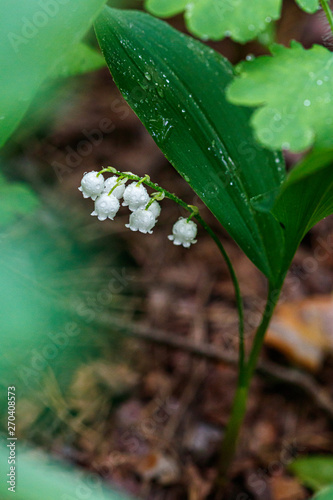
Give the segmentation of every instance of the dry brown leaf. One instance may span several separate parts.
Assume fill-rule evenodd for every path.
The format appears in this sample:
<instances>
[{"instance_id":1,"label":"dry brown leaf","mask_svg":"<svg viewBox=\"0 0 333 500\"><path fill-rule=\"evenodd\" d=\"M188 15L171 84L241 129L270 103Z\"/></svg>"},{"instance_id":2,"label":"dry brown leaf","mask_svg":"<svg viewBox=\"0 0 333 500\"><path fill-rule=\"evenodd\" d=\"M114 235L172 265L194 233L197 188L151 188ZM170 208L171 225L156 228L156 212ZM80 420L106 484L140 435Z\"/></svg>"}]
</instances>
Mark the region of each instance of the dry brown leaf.
<instances>
[{"instance_id":1,"label":"dry brown leaf","mask_svg":"<svg viewBox=\"0 0 333 500\"><path fill-rule=\"evenodd\" d=\"M300 485L296 479L287 477L278 476L270 478L270 484L272 496L272 500L303 500L307 498L307 496L304 488Z\"/></svg>"},{"instance_id":2,"label":"dry brown leaf","mask_svg":"<svg viewBox=\"0 0 333 500\"><path fill-rule=\"evenodd\" d=\"M306 299L283 304L278 307L266 336L265 344L283 353L289 360L298 365L302 366L311 371L317 371L321 366L326 353L333 353L333 300L332 296L325 296L316 296Z\"/></svg>"},{"instance_id":3,"label":"dry brown leaf","mask_svg":"<svg viewBox=\"0 0 333 500\"><path fill-rule=\"evenodd\" d=\"M180 478L180 469L175 459L169 455L163 454L160 452L152 452L142 457L141 457L136 466L136 472L146 481L156 480L159 484L166 485L174 484L178 482Z\"/></svg>"}]
</instances>

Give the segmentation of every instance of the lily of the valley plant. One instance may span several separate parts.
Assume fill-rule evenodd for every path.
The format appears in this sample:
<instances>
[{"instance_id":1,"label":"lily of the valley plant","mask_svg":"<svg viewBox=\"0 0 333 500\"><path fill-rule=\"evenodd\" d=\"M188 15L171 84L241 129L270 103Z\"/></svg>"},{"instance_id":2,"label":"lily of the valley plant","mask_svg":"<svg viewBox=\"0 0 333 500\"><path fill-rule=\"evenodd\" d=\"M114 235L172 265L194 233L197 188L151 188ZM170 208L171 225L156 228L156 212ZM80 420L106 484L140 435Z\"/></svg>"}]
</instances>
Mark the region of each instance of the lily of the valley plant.
<instances>
[{"instance_id":1,"label":"lily of the valley plant","mask_svg":"<svg viewBox=\"0 0 333 500\"><path fill-rule=\"evenodd\" d=\"M239 377L232 412L221 449L218 481L223 481L235 451L237 439L246 409L247 396L266 332L292 259L302 239L312 226L333 211L333 55L326 47L315 46L307 50L295 41L288 48L274 43L274 20L280 16L281 2L258 2L258 9L250 8L248 2L202 0L198 2L170 2L166 0L147 0L146 6L156 15L167 16L179 13L185 9L189 30L199 37L217 39L228 36L241 43L257 37L268 48L269 56L251 57L235 68L222 56L199 41L180 33L164 22L142 12L105 8L95 23L97 38L114 80L125 98L141 120L167 158L267 279L268 285L267 303L249 353L245 352L243 306L237 278L229 258L219 239L201 217L197 209L150 181L148 176L141 178L130 172L121 172L112 167L85 174L81 187L83 196L92 198L96 204L92 214L102 220L115 218L122 202L129 210L128 229L150 234L157 223L163 197L169 197L188 211L188 217L169 223L174 225L169 238L175 244L187 247L196 242L197 228L195 220L206 229L217 245L226 262L234 284L239 316ZM282 149L300 152L310 148L310 152L287 174ZM298 0L299 6L308 12L316 12L319 8L318 0ZM323 0L321 4L332 28L333 18L327 2Z\"/></svg>"}]
</instances>

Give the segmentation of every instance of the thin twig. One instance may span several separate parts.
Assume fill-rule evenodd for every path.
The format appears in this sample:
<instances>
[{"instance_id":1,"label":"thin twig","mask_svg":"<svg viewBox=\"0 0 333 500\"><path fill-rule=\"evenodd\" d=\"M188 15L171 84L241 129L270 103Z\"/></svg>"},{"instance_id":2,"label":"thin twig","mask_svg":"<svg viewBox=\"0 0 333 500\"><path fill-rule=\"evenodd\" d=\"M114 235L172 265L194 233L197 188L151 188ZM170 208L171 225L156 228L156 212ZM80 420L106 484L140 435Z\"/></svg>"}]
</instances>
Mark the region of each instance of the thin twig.
<instances>
[{"instance_id":1,"label":"thin twig","mask_svg":"<svg viewBox=\"0 0 333 500\"><path fill-rule=\"evenodd\" d=\"M206 343L194 344L191 340L171 334L162 330L148 327L143 325L132 325L120 322L114 318L107 315L102 315L99 319L100 326L111 327L120 332L130 336L176 349L182 350L196 356L205 358L215 362L221 362L232 365L237 366L238 362L238 357L215 346ZM289 385L293 385L300 388L314 400L319 408L323 410L331 417L333 417L333 401L323 388L317 383L313 377L296 369L287 368L268 361L260 361L257 367L257 371L273 377Z\"/></svg>"}]
</instances>

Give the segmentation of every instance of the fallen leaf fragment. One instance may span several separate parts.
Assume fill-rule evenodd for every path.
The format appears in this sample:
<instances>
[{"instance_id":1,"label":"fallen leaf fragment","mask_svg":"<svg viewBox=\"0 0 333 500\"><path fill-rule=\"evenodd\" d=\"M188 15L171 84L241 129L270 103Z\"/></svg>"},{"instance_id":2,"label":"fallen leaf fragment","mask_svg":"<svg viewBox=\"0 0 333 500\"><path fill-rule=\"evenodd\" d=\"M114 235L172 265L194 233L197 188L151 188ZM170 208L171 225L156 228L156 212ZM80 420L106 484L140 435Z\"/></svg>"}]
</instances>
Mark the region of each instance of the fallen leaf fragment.
<instances>
[{"instance_id":1,"label":"fallen leaf fragment","mask_svg":"<svg viewBox=\"0 0 333 500\"><path fill-rule=\"evenodd\" d=\"M311 371L317 371L321 366L326 354L333 353L333 300L332 296L316 296L306 299L283 304L278 307L272 321L265 340L265 344L276 349L282 353L293 363L303 367Z\"/></svg>"},{"instance_id":2,"label":"fallen leaf fragment","mask_svg":"<svg viewBox=\"0 0 333 500\"><path fill-rule=\"evenodd\" d=\"M140 458L140 460L136 466L136 472L146 481L156 480L159 484L166 485L174 484L178 482L180 478L180 469L175 459L168 455L157 452L152 452Z\"/></svg>"}]
</instances>

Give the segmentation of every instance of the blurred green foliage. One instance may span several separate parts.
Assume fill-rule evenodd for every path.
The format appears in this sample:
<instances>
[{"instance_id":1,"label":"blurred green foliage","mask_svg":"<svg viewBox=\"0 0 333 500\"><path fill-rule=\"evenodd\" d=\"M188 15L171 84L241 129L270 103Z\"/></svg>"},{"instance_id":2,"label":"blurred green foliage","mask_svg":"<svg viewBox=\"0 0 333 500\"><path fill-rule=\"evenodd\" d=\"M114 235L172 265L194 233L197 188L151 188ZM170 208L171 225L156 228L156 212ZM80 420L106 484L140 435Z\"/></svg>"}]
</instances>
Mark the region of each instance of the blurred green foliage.
<instances>
[{"instance_id":1,"label":"blurred green foliage","mask_svg":"<svg viewBox=\"0 0 333 500\"><path fill-rule=\"evenodd\" d=\"M107 260L95 249L91 249L76 237L75 224L81 225L79 220L71 222L69 214L44 205L36 212L19 219L0 231L0 257L1 261L0 292L1 341L3 356L0 371L1 390L5 391L7 386L17 385L18 397L32 395L36 390L40 391L45 374L51 369L60 387L67 387L77 365L106 354L108 345L111 351L113 337L96 331L95 318L103 311L122 310L123 297L129 286L129 279L124 271L124 260L114 246L108 249L109 256Z\"/></svg>"},{"instance_id":2,"label":"blurred green foliage","mask_svg":"<svg viewBox=\"0 0 333 500\"><path fill-rule=\"evenodd\" d=\"M42 453L18 447L17 451L19 458L19 462L17 472L17 485L15 493L8 491L8 487L6 474L1 474L0 479L0 492L2 500L11 499L14 497L18 500L77 500L81 499L106 500L125 500L129 498L119 492L113 491L104 486L101 478L95 474L80 472L72 467L63 463L51 459ZM0 448L0 464L7 464L8 450L3 442ZM3 467L4 472L7 468Z\"/></svg>"},{"instance_id":3,"label":"blurred green foliage","mask_svg":"<svg viewBox=\"0 0 333 500\"><path fill-rule=\"evenodd\" d=\"M305 486L317 491L331 485L333 480L333 459L332 455L325 455L319 456L313 455L315 456L301 457L290 464L289 468L292 473L298 477ZM333 498L333 497L326 497L328 498Z\"/></svg>"},{"instance_id":4,"label":"blurred green foliage","mask_svg":"<svg viewBox=\"0 0 333 500\"><path fill-rule=\"evenodd\" d=\"M27 186L22 183L13 183L7 182L4 176L0 172L0 228L3 228L11 224L15 219L17 215L23 215L33 211L39 205L38 199L34 192Z\"/></svg>"},{"instance_id":5,"label":"blurred green foliage","mask_svg":"<svg viewBox=\"0 0 333 500\"><path fill-rule=\"evenodd\" d=\"M13 132L28 108L31 101L42 83L67 56L68 52L72 50L78 44L105 2L105 0L78 0L71 2L64 0L50 0L43 2L39 0L17 0L8 4L1 14L0 27L1 38L0 42L0 63L2 74L0 92L0 107L1 111L0 122L0 146L4 144Z\"/></svg>"}]
</instances>

